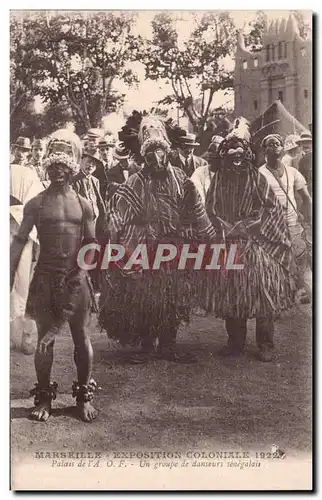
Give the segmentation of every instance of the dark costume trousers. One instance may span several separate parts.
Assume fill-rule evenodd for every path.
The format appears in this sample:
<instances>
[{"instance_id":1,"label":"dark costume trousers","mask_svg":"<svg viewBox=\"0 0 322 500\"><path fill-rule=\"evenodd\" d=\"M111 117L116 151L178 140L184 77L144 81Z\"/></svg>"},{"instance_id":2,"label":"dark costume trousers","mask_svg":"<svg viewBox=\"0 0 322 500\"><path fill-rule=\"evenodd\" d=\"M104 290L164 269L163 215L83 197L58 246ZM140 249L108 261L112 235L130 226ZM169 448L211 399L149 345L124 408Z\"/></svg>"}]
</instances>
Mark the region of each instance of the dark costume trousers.
<instances>
[{"instance_id":1,"label":"dark costume trousers","mask_svg":"<svg viewBox=\"0 0 322 500\"><path fill-rule=\"evenodd\" d=\"M238 352L243 351L245 344L247 332L247 318L226 318L225 322L228 335L228 346ZM257 345L260 350L267 349L273 349L274 322L272 317L261 317L256 319L256 341Z\"/></svg>"}]
</instances>

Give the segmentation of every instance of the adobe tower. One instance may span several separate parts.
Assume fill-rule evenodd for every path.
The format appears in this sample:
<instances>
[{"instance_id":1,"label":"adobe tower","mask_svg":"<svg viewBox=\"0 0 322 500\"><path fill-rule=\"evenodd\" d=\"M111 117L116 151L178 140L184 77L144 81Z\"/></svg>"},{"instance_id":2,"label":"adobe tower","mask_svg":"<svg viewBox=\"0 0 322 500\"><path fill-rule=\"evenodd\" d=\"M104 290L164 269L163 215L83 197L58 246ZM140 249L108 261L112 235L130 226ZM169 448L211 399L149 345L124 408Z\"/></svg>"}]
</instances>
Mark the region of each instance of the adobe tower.
<instances>
[{"instance_id":1,"label":"adobe tower","mask_svg":"<svg viewBox=\"0 0 322 500\"><path fill-rule=\"evenodd\" d=\"M235 97L235 116L245 116L250 121L256 118L271 104L278 99L282 102L288 111L306 127L312 122L312 40L304 40L300 37L297 23L294 16L290 14L288 20L283 19L274 21L266 29L263 36L263 48L257 52L250 52L245 46L243 34L238 33L237 49L235 59L235 79L234 83Z\"/></svg>"}]
</instances>

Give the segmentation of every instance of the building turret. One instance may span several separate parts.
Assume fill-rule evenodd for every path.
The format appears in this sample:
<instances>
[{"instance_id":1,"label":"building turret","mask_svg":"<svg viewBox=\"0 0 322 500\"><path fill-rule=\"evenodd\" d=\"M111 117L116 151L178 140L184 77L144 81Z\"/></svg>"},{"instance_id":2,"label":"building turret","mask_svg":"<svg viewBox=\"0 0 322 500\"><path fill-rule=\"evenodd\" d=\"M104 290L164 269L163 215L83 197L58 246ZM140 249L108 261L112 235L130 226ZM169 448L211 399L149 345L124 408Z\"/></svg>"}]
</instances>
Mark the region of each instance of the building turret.
<instances>
[{"instance_id":1,"label":"building turret","mask_svg":"<svg viewBox=\"0 0 322 500\"><path fill-rule=\"evenodd\" d=\"M280 24L279 31L279 35L281 38L285 37L286 27L286 25L287 23L285 18L283 18Z\"/></svg>"},{"instance_id":2,"label":"building turret","mask_svg":"<svg viewBox=\"0 0 322 500\"><path fill-rule=\"evenodd\" d=\"M312 120L312 100L311 89L312 59L311 55L312 47L312 41L300 38L298 24L294 15L291 12L287 19L273 20L265 27L263 35L263 45L261 51L251 52L245 45L245 41L242 33L238 33L237 42L237 50L235 58L235 114L244 116L250 120L256 118L276 100L280 100L291 114L307 127Z\"/></svg>"},{"instance_id":3,"label":"building turret","mask_svg":"<svg viewBox=\"0 0 322 500\"><path fill-rule=\"evenodd\" d=\"M298 24L293 14L294 13L290 13L287 23L285 33L285 39L288 41L292 41L297 38L300 38Z\"/></svg>"},{"instance_id":4,"label":"building turret","mask_svg":"<svg viewBox=\"0 0 322 500\"><path fill-rule=\"evenodd\" d=\"M243 34L239 31L237 34L237 50L241 50L242 51L246 50L245 44L245 40Z\"/></svg>"}]
</instances>

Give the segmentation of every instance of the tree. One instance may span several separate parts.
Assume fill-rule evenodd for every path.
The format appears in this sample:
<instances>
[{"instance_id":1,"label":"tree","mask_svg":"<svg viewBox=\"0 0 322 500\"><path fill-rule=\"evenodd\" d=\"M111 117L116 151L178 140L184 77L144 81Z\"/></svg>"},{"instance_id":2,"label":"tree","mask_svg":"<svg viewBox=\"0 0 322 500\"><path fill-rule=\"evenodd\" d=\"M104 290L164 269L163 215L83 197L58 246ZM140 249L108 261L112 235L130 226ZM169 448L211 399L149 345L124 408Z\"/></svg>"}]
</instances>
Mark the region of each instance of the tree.
<instances>
[{"instance_id":1,"label":"tree","mask_svg":"<svg viewBox=\"0 0 322 500\"><path fill-rule=\"evenodd\" d=\"M251 28L248 34L245 35L245 44L250 50L254 51L260 51L262 47L263 36L268 20L267 15L264 11L260 10L256 12L256 16L254 20L247 25Z\"/></svg>"},{"instance_id":2,"label":"tree","mask_svg":"<svg viewBox=\"0 0 322 500\"><path fill-rule=\"evenodd\" d=\"M311 24L305 21L304 17L301 11L297 10L292 11L292 12L298 24L299 32L300 36L304 39L307 39L309 34L311 33Z\"/></svg>"},{"instance_id":3,"label":"tree","mask_svg":"<svg viewBox=\"0 0 322 500\"><path fill-rule=\"evenodd\" d=\"M124 96L116 91L113 87L114 82L118 77L130 86L137 81L137 77L129 67L129 63L137 59L142 38L134 36L131 31L135 16L126 12L67 12L25 13L22 22L22 29L25 41L25 50L32 54L34 68L36 68L37 92L45 101L54 104L64 102L72 109L79 127L85 130L91 127L99 126L102 117L107 113L114 110L123 100Z\"/></svg>"},{"instance_id":4,"label":"tree","mask_svg":"<svg viewBox=\"0 0 322 500\"><path fill-rule=\"evenodd\" d=\"M22 107L20 107L18 111L12 119L11 127L11 139L12 141L16 140L18 136L23 136L28 137L32 140L36 138L42 138L49 135L58 128L64 128L68 122L74 122L74 117L70 108L63 102L55 104L48 102L40 113L36 111L33 100L29 102Z\"/></svg>"},{"instance_id":5,"label":"tree","mask_svg":"<svg viewBox=\"0 0 322 500\"><path fill-rule=\"evenodd\" d=\"M10 30L10 126L12 134L16 139L18 128L23 129L22 124L22 119L30 113L33 108L33 100L38 91L38 84L42 81L42 76L35 62L35 53L30 48L33 44L37 44L37 35L31 30L27 29L25 18L20 14L11 15ZM25 35L28 31L28 36Z\"/></svg>"},{"instance_id":6,"label":"tree","mask_svg":"<svg viewBox=\"0 0 322 500\"><path fill-rule=\"evenodd\" d=\"M152 22L153 36L152 40L147 42L144 60L146 74L146 78L153 80L161 80L171 85L172 92L163 99L159 104L168 104L177 103L180 108L184 110L195 131L199 133L203 130L209 114L214 94L217 90L232 88L233 84L232 73L226 70L224 64L224 58L232 53L235 43L235 28L232 20L227 12L208 12L203 14L197 26L191 33L187 40L180 45L178 33L176 29L173 14L164 12L156 14Z\"/></svg>"}]
</instances>

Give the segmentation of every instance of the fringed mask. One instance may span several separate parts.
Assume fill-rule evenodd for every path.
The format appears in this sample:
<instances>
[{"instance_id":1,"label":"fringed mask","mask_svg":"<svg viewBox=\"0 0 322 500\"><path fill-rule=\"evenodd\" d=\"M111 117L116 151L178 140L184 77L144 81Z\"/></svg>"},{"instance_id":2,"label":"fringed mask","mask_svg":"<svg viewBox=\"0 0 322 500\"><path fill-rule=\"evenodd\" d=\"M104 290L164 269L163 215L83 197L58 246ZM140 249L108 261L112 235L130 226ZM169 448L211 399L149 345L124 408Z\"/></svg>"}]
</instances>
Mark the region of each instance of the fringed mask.
<instances>
[{"instance_id":1,"label":"fringed mask","mask_svg":"<svg viewBox=\"0 0 322 500\"><path fill-rule=\"evenodd\" d=\"M168 158L170 151L170 142L167 136L166 130L163 122L155 117L144 117L141 123L139 133L139 139L141 144L141 148L140 152L143 157L146 164L151 171L157 172L164 171L168 164Z\"/></svg>"},{"instance_id":2,"label":"fringed mask","mask_svg":"<svg viewBox=\"0 0 322 500\"><path fill-rule=\"evenodd\" d=\"M253 165L254 155L250 145L250 137L248 123L242 119L238 119L236 122L235 127L230 134L228 134L224 140L220 144L218 150L218 154L221 159L221 164L224 169L230 171L228 170L238 173L246 170Z\"/></svg>"},{"instance_id":3,"label":"fringed mask","mask_svg":"<svg viewBox=\"0 0 322 500\"><path fill-rule=\"evenodd\" d=\"M80 162L82 151L81 142L78 136L68 129L60 129L53 133L47 147L46 157L43 163L44 168L52 170L55 165L64 165L70 172L74 176L80 171Z\"/></svg>"}]
</instances>

